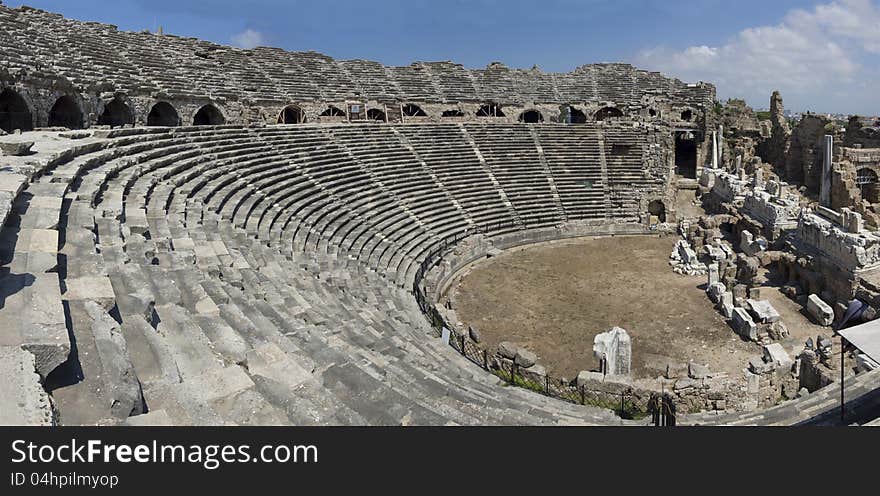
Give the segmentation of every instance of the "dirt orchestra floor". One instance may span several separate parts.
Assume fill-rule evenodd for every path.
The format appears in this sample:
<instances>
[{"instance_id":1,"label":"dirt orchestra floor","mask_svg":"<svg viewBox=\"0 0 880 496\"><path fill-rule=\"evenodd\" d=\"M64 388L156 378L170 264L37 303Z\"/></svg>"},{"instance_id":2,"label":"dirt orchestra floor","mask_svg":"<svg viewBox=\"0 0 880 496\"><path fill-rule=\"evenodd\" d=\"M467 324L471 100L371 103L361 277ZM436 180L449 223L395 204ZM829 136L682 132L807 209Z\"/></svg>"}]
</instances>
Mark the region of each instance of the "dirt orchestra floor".
<instances>
[{"instance_id":1,"label":"dirt orchestra floor","mask_svg":"<svg viewBox=\"0 0 880 496\"><path fill-rule=\"evenodd\" d=\"M684 276L674 273L667 261L677 237L629 236L584 239L518 248L472 266L448 292L460 321L479 327L486 345L493 346L502 341L511 341L524 346L538 354L540 363L556 376L573 377L578 371L595 369L598 365L592 354L593 336L616 326L627 329L633 341L633 377L652 378L662 375L669 360L684 363L690 360L708 365L713 372L726 372L733 379L740 378L750 356L761 354L760 346L744 341L734 333L700 287L706 283L705 276Z\"/></svg>"}]
</instances>

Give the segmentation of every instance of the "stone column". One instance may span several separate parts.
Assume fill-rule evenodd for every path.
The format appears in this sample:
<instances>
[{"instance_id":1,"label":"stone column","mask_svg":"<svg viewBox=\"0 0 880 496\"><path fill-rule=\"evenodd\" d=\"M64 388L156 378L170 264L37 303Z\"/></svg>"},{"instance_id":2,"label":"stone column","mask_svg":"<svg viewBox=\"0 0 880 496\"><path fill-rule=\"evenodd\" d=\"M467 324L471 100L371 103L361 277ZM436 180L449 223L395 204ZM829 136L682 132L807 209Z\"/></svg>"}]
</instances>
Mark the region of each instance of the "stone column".
<instances>
[{"instance_id":1,"label":"stone column","mask_svg":"<svg viewBox=\"0 0 880 496\"><path fill-rule=\"evenodd\" d=\"M742 156L737 154L735 162L735 174L739 176L741 169L742 171Z\"/></svg>"},{"instance_id":2,"label":"stone column","mask_svg":"<svg viewBox=\"0 0 880 496\"><path fill-rule=\"evenodd\" d=\"M723 130L724 130L723 125L718 125L718 138L717 142L718 154L718 160L719 164L723 164L723 143L724 145Z\"/></svg>"},{"instance_id":3,"label":"stone column","mask_svg":"<svg viewBox=\"0 0 880 496\"><path fill-rule=\"evenodd\" d=\"M825 134L824 155L820 186L820 195L819 199L822 206L829 207L831 206L831 187L832 175L831 175L833 156L833 136Z\"/></svg>"},{"instance_id":4,"label":"stone column","mask_svg":"<svg viewBox=\"0 0 880 496\"><path fill-rule=\"evenodd\" d=\"M718 147L718 143L717 132L712 132L712 168L717 169L719 164Z\"/></svg>"}]
</instances>

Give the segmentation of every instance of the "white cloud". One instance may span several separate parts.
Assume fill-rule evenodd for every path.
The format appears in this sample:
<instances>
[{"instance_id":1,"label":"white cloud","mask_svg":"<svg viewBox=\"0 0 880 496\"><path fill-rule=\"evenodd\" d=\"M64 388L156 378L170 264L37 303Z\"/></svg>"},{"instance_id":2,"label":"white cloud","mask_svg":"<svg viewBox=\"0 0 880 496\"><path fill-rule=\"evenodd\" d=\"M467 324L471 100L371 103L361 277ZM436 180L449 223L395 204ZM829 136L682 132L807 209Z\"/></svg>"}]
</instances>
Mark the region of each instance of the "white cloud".
<instances>
[{"instance_id":1,"label":"white cloud","mask_svg":"<svg viewBox=\"0 0 880 496\"><path fill-rule=\"evenodd\" d=\"M656 47L644 50L636 57L636 63L646 68L660 71L690 81L703 80L717 84L719 98L745 96L754 104L766 106L771 90L778 89L795 100L818 110L826 97L837 105L848 101L870 106L872 111L880 111L880 97L861 89L861 94L846 94L861 87L858 82L874 77L870 59L880 53L880 7L871 0L838 0L808 10L791 10L779 24L745 29L720 46L693 46L683 49Z\"/></svg>"},{"instance_id":2,"label":"white cloud","mask_svg":"<svg viewBox=\"0 0 880 496\"><path fill-rule=\"evenodd\" d=\"M260 46L265 46L266 42L265 36L261 32L251 29L246 30L231 37L233 45L242 48L248 49Z\"/></svg>"}]
</instances>

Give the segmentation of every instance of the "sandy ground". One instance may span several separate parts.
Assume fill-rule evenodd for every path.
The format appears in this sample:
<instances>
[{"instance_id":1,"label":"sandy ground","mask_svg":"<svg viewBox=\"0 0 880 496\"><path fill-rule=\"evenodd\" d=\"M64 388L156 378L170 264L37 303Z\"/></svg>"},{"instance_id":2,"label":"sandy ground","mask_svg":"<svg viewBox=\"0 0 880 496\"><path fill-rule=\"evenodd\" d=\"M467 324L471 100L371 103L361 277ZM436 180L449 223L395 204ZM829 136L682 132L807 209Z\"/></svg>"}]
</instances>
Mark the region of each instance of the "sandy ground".
<instances>
[{"instance_id":1,"label":"sandy ground","mask_svg":"<svg viewBox=\"0 0 880 496\"><path fill-rule=\"evenodd\" d=\"M633 376L640 378L654 378L663 373L669 361L684 363L690 360L709 365L711 370L739 376L749 357L761 353L760 347L736 336L699 286L705 284L705 277L691 277L674 274L667 262L676 237L633 236L625 237L582 239L573 243L537 245L510 251L473 267L454 287L451 295L460 321L477 326L490 346L506 340L525 346L539 355L539 362L555 375L573 377L579 371L598 367L592 353L593 336L614 326L626 328L633 340Z\"/></svg>"}]
</instances>

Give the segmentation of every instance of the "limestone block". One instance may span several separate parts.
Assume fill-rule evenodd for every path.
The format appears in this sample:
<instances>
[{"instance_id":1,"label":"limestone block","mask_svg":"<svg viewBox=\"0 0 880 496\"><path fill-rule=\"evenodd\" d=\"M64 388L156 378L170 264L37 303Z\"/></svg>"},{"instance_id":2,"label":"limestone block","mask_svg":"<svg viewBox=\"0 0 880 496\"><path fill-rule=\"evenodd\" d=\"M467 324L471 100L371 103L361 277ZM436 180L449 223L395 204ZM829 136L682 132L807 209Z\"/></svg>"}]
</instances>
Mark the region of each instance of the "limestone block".
<instances>
[{"instance_id":1,"label":"limestone block","mask_svg":"<svg viewBox=\"0 0 880 496\"><path fill-rule=\"evenodd\" d=\"M604 381L604 376L601 372L584 371L580 371L576 378L576 384L578 387L590 385L591 383L602 382Z\"/></svg>"},{"instance_id":2,"label":"limestone block","mask_svg":"<svg viewBox=\"0 0 880 496\"><path fill-rule=\"evenodd\" d=\"M688 376L693 379L706 379L709 375L709 369L707 365L699 364L691 361L688 365Z\"/></svg>"},{"instance_id":3,"label":"limestone block","mask_svg":"<svg viewBox=\"0 0 880 496\"><path fill-rule=\"evenodd\" d=\"M503 357L513 360L516 356L519 347L512 343L506 341L499 343L497 352Z\"/></svg>"},{"instance_id":4,"label":"limestone block","mask_svg":"<svg viewBox=\"0 0 880 496\"><path fill-rule=\"evenodd\" d=\"M34 356L30 353L17 346L0 346L0 398L2 398L2 408L0 408L0 426L51 426L54 422L51 400L49 396L43 388L40 382L40 376L36 373Z\"/></svg>"},{"instance_id":5,"label":"limestone block","mask_svg":"<svg viewBox=\"0 0 880 496\"><path fill-rule=\"evenodd\" d=\"M669 379L673 379L683 377L688 374L688 365L683 363L668 363L666 369L665 377Z\"/></svg>"},{"instance_id":6,"label":"limestone block","mask_svg":"<svg viewBox=\"0 0 880 496\"><path fill-rule=\"evenodd\" d=\"M3 153L3 155L12 156L24 156L31 153L31 149L34 145L34 141L19 141L17 142L0 142L0 149Z\"/></svg>"},{"instance_id":7,"label":"limestone block","mask_svg":"<svg viewBox=\"0 0 880 496\"><path fill-rule=\"evenodd\" d=\"M775 367L785 369L790 369L794 362L794 361L779 343L772 343L763 347L763 361L769 364L773 364Z\"/></svg>"},{"instance_id":8,"label":"limestone block","mask_svg":"<svg viewBox=\"0 0 880 496\"><path fill-rule=\"evenodd\" d=\"M731 318L733 314L734 306L734 300L732 292L726 292L721 295L721 298L719 304L720 309L725 318Z\"/></svg>"},{"instance_id":9,"label":"limestone block","mask_svg":"<svg viewBox=\"0 0 880 496\"><path fill-rule=\"evenodd\" d=\"M601 363L604 359L605 367L605 371L607 375L629 375L631 368L631 340L627 332L623 328L615 327L606 332L598 334L594 339L594 343L593 350L596 357Z\"/></svg>"},{"instance_id":10,"label":"limestone block","mask_svg":"<svg viewBox=\"0 0 880 496\"><path fill-rule=\"evenodd\" d=\"M734 329L739 335L752 340L757 339L757 327L751 317L745 309L740 307L738 307L733 309L732 319Z\"/></svg>"},{"instance_id":11,"label":"limestone block","mask_svg":"<svg viewBox=\"0 0 880 496\"><path fill-rule=\"evenodd\" d=\"M707 293L709 297L714 303L718 303L720 300L722 295L727 292L726 287L723 283L717 282L710 285L707 289Z\"/></svg>"},{"instance_id":12,"label":"limestone block","mask_svg":"<svg viewBox=\"0 0 880 496\"><path fill-rule=\"evenodd\" d=\"M716 262L708 266L708 286L710 287L714 284L719 282L719 266Z\"/></svg>"},{"instance_id":13,"label":"limestone block","mask_svg":"<svg viewBox=\"0 0 880 496\"><path fill-rule=\"evenodd\" d=\"M537 355L534 353L523 348L520 348L515 355L514 360L515 364L520 367L527 368L532 367L536 363L537 359Z\"/></svg>"},{"instance_id":14,"label":"limestone block","mask_svg":"<svg viewBox=\"0 0 880 496\"><path fill-rule=\"evenodd\" d=\"M58 250L58 231L50 229L20 229L18 236L18 240L15 247L15 252L35 252L42 253L57 254Z\"/></svg>"},{"instance_id":15,"label":"limestone block","mask_svg":"<svg viewBox=\"0 0 880 496\"><path fill-rule=\"evenodd\" d=\"M807 299L807 310L819 325L826 326L830 326L834 320L834 314L833 309L816 294L810 294Z\"/></svg>"},{"instance_id":16,"label":"limestone block","mask_svg":"<svg viewBox=\"0 0 880 496\"><path fill-rule=\"evenodd\" d=\"M67 290L63 297L69 301L84 300L89 300L97 303L104 307L105 311L109 311L115 304L115 296L111 282L109 277L103 276L89 276L76 278L66 280Z\"/></svg>"},{"instance_id":17,"label":"limestone block","mask_svg":"<svg viewBox=\"0 0 880 496\"><path fill-rule=\"evenodd\" d=\"M780 315L768 300L759 300L747 299L747 305L750 310L750 312L759 323L773 323L779 321Z\"/></svg>"}]
</instances>

